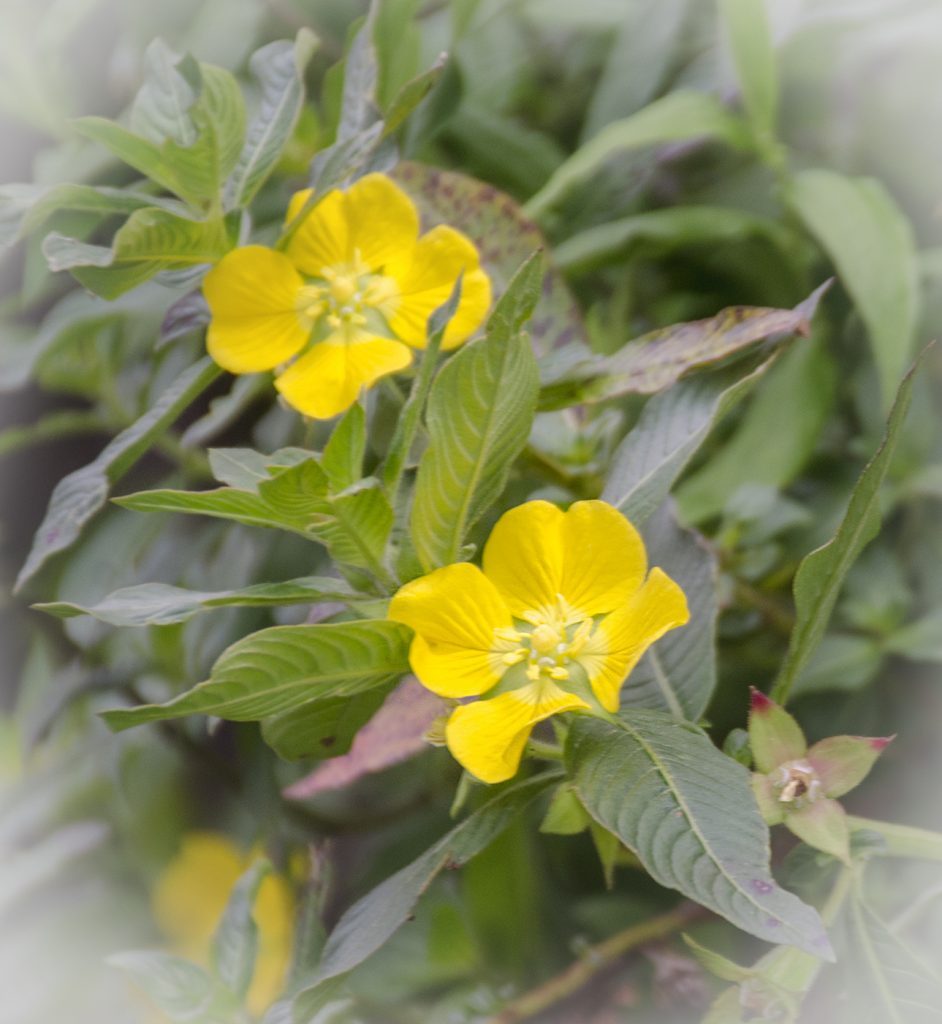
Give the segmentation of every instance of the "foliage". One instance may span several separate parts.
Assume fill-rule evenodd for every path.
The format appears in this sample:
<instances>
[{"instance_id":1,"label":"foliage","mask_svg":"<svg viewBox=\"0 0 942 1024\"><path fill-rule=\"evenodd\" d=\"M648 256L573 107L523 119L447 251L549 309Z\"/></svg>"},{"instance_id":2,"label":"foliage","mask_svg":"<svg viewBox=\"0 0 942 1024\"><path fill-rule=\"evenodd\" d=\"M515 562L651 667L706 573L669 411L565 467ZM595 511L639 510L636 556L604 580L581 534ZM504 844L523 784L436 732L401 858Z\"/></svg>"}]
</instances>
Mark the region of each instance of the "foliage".
<instances>
[{"instance_id":1,"label":"foliage","mask_svg":"<svg viewBox=\"0 0 942 1024\"><path fill-rule=\"evenodd\" d=\"M0 12L0 125L14 125L38 156L0 185L0 255L14 285L0 305L0 382L15 417L0 432L10 539L3 552L12 690L0 713L0 917L16 941L0 958L10 1023L174 1020L195 1024L598 1019L625 998L624 1020L938 1021L942 826L936 802L942 474L938 401L941 261L931 132L900 133L899 108L938 120L940 12L916 0L884 40L892 5L783 12L760 0L502 3L498 0L308 0L266 6L243 0L111 10L93 2L49 5L41 32L27 3ZM578 609L623 565L605 529L556 543L552 528L517 538L485 650L474 646L470 614L438 632L392 620L391 600L473 572L481 608L500 569L486 542L509 510L605 502L639 563L606 589L625 606ZM194 829L225 832L244 875L212 896L225 912L184 950L159 932L151 896ZM315 352L351 359L397 337L414 296L413 355L359 367L341 416L306 419L277 396L272 379ZM290 270L291 301L278 299L277 274L228 295L229 341L274 345L289 321L293 354L233 378L204 353L223 316L202 281L246 252ZM517 777L490 788L456 764L458 720L536 693L510 738L524 758ZM906 38L927 79L875 97L868 69ZM641 619L622 661L620 707L606 705L596 685L626 607ZM639 594L667 578L683 591L689 620L661 636ZM293 917L292 963L273 964L268 920ZM349 387L353 362L307 374L304 388ZM14 411L30 392L46 403L31 423ZM441 589L443 615L461 606L463 584ZM514 605L512 595L548 588L546 605ZM371 209L360 181L399 199ZM471 324L467 308L493 292L487 317ZM192 887L193 914L214 887L210 877ZM291 904L270 915L272 877ZM449 657L449 676L431 680L429 665ZM379 225L344 247L350 225Z\"/></svg>"}]
</instances>

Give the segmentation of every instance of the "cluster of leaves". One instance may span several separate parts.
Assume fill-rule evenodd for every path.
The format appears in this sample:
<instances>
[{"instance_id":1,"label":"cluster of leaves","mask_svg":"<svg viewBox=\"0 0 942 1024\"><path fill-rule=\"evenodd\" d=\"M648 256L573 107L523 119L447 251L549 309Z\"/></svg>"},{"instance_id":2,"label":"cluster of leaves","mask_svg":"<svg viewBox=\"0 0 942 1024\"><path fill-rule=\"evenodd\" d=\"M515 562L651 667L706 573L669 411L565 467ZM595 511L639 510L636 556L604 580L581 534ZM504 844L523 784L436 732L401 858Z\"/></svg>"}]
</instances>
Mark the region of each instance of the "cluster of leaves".
<instances>
[{"instance_id":1,"label":"cluster of leaves","mask_svg":"<svg viewBox=\"0 0 942 1024\"><path fill-rule=\"evenodd\" d=\"M66 291L50 276L23 292L48 310L35 330L12 320L0 354L0 384L14 390L29 380L84 403L0 436L0 451L87 431L110 438L95 459L58 483L17 580L66 623L69 659L59 664L40 633L14 725L56 772L76 748L101 747L166 764L167 800L182 821L180 790L207 765L214 781L188 804L203 815L227 774L236 776L223 801L275 850L338 835L363 809L283 799L317 761L346 756L408 667L409 630L384 618L387 601L402 582L474 554L497 514L534 493L563 502L601 496L641 528L651 558L683 586L692 621L657 643L633 673L616 720L574 719L556 760L491 794L458 777L439 750L441 770L406 777L410 824L383 839L400 864L436 831L440 838L391 876L385 860L337 892L348 908L338 915L317 883L308 886L289 986L265 1024L372 1019L417 942L423 969L400 987L402 1019L468 1019L502 1011L501 969L519 986L554 963L542 944L519 933L527 914L561 934L602 933L685 899L776 947L747 968L690 940L703 967L731 985L708 1010L710 1024L794 1018L827 959L868 980L861 1020L935 1019L942 983L886 922L868 863L890 857L942 860L940 836L850 816L847 864L798 848L784 889L772 874L769 831L750 788L745 684L766 683L777 701L806 697L809 732L846 732L817 693L874 694L856 707L880 712L881 669L892 656L938 660L939 583L907 553L913 528L939 491L936 418L924 390L938 357L915 372L920 257L908 222L883 184L797 161L782 133L775 53L760 3L720 0L718 26L732 57L739 102L725 104L689 67L668 87L677 27L707 32L693 3L665 3L646 31L662 41L626 112L618 107L643 5L620 25L584 119L585 140L566 157L568 109L539 109L541 64L521 40L569 38L552 13L498 18L494 3L447 4L454 44L449 57L421 64L439 22L414 1L384 0L350 28L340 61L322 68L315 33L265 45L249 59L249 103L235 75L154 41L148 48L142 85L122 122L82 117L75 129L122 164L115 185L45 184L0 187L0 242L34 244L50 272L68 271L86 291ZM201 349L208 312L198 290L202 273L238 243L273 237L290 189L311 186L312 201L372 170L388 171L413 196L427 223L450 222L476 241L499 298L481 334L444 361L438 355L451 303L430 319L428 345L407 393L382 387L330 426L306 425L273 402L266 378L240 378L227 386ZM238 1020L256 952L251 907L265 868L254 868L237 887L216 937L211 971L163 953L120 954L112 960L135 977L172 1020ZM538 879L559 834L568 835L567 905L540 915ZM592 913L571 878L593 856L615 891ZM532 123L523 127L487 70L489 59L515 78ZM160 806L153 792L117 828L130 835ZM593 80L591 55L576 53L562 67L581 86ZM88 715L99 710L112 731L158 722L159 727L106 739ZM458 785L452 812L474 809L443 836L441 821ZM731 200L727 180L765 197L754 204ZM500 888L519 887L522 914L510 913ZM466 865L463 901L444 870ZM830 267L841 283L822 304Z\"/></svg>"}]
</instances>

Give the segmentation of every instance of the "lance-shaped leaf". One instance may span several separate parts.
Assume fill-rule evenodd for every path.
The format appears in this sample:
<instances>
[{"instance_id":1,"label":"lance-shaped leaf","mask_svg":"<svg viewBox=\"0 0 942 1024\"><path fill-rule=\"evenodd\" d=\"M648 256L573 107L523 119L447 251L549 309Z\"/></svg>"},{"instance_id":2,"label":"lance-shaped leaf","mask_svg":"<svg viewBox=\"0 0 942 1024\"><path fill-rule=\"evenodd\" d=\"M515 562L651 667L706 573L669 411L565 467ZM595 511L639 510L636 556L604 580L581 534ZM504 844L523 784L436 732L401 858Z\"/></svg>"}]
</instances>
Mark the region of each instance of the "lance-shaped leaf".
<instances>
[{"instance_id":1,"label":"lance-shaped leaf","mask_svg":"<svg viewBox=\"0 0 942 1024\"><path fill-rule=\"evenodd\" d=\"M356 967L382 946L409 917L417 901L444 867L458 868L482 851L499 835L541 794L560 779L559 773L550 772L507 787L445 836L416 860L387 879L346 911L329 937L310 988L299 994L295 1002L295 1014L302 1012L308 1000L315 998L321 984Z\"/></svg>"},{"instance_id":2,"label":"lance-shaped leaf","mask_svg":"<svg viewBox=\"0 0 942 1024\"><path fill-rule=\"evenodd\" d=\"M776 61L768 18L764 4L755 0L720 0L719 9L728 37L739 81L743 104L760 139L771 139L774 134L777 116L778 92Z\"/></svg>"},{"instance_id":3,"label":"lance-shaped leaf","mask_svg":"<svg viewBox=\"0 0 942 1024\"><path fill-rule=\"evenodd\" d=\"M317 36L303 27L293 42L281 40L270 43L254 53L250 60L250 70L259 85L259 96L257 108L247 128L245 142L237 163L224 187L224 200L227 209L248 206L276 165L295 128L304 101L304 70L318 44Z\"/></svg>"},{"instance_id":4,"label":"lance-shaped leaf","mask_svg":"<svg viewBox=\"0 0 942 1024\"><path fill-rule=\"evenodd\" d=\"M942 981L937 972L907 946L858 895L851 902L849 917L850 933L849 965L853 965L853 983L846 986L854 1018L864 1024L928 1024L942 1020Z\"/></svg>"},{"instance_id":5,"label":"lance-shaped leaf","mask_svg":"<svg viewBox=\"0 0 942 1024\"><path fill-rule=\"evenodd\" d=\"M240 878L231 892L221 919L213 936L212 947L212 960L216 975L223 984L241 1001L244 997L252 980L258 949L258 930L252 912L260 887L271 870L271 864L266 860L262 859L255 862Z\"/></svg>"},{"instance_id":6,"label":"lance-shaped leaf","mask_svg":"<svg viewBox=\"0 0 942 1024\"><path fill-rule=\"evenodd\" d=\"M149 44L145 53L145 78L131 108L130 124L133 131L159 144L169 138L183 146L191 146L198 139L198 130L190 114L199 94L202 84L199 64L188 54L182 55L175 52L159 37Z\"/></svg>"},{"instance_id":7,"label":"lance-shaped leaf","mask_svg":"<svg viewBox=\"0 0 942 1024\"><path fill-rule=\"evenodd\" d=\"M107 964L125 972L171 1020L181 1022L198 1020L209 1011L217 996L217 984L203 969L187 960L160 951L130 951L109 956Z\"/></svg>"},{"instance_id":8,"label":"lance-shaped leaf","mask_svg":"<svg viewBox=\"0 0 942 1024\"><path fill-rule=\"evenodd\" d=\"M342 494L327 498L316 507L316 519L308 528L308 533L323 543L337 562L366 569L383 579L387 579L388 575L383 565L385 546L393 525L393 510L378 481L369 478L355 485Z\"/></svg>"},{"instance_id":9,"label":"lance-shaped leaf","mask_svg":"<svg viewBox=\"0 0 942 1024\"><path fill-rule=\"evenodd\" d=\"M257 490L228 487L199 492L164 489L141 492L115 499L120 506L139 511L158 511L191 513L226 519L253 526L284 529L309 537L308 529L314 517L323 510L327 491L326 476L315 459L310 459L277 471L266 462L265 468L272 474L258 481Z\"/></svg>"},{"instance_id":10,"label":"lance-shaped leaf","mask_svg":"<svg viewBox=\"0 0 942 1024\"><path fill-rule=\"evenodd\" d=\"M377 687L408 670L409 629L385 620L365 620L347 623L274 627L252 634L229 647L216 662L208 680L165 704L107 711L102 716L115 732L143 723L203 713L237 721L257 721L289 710L313 699L353 695Z\"/></svg>"},{"instance_id":11,"label":"lance-shaped leaf","mask_svg":"<svg viewBox=\"0 0 942 1024\"><path fill-rule=\"evenodd\" d=\"M527 336L520 331L539 295L541 267L538 260L530 260L520 271L494 311L485 337L464 347L440 370L431 390L426 416L430 443L419 464L413 508L411 532L418 557L426 570L458 561L468 530L502 492L512 463L527 442L535 411L538 383L537 367Z\"/></svg>"},{"instance_id":12,"label":"lance-shaped leaf","mask_svg":"<svg viewBox=\"0 0 942 1024\"><path fill-rule=\"evenodd\" d=\"M773 336L797 334L807 336L810 332L810 323L821 297L831 283L826 282L793 310L741 306L731 307L708 319L677 324L654 331L630 342L615 354L607 357L591 357L575 345L542 364L541 409L553 409L579 403L601 401L629 393L650 394L666 389L684 375L718 362Z\"/></svg>"},{"instance_id":13,"label":"lance-shaped leaf","mask_svg":"<svg viewBox=\"0 0 942 1024\"><path fill-rule=\"evenodd\" d=\"M916 245L910 223L881 183L872 179L847 177L831 170L816 169L799 172L786 195L790 204L830 257L867 327L878 372L883 408L888 411L899 380L910 359L919 309L919 290Z\"/></svg>"},{"instance_id":14,"label":"lance-shaped leaf","mask_svg":"<svg viewBox=\"0 0 942 1024\"><path fill-rule=\"evenodd\" d=\"M375 714L388 694L392 684L385 684L352 696L320 699L313 700L262 721L262 736L266 743L282 758L289 761L309 757L342 759L348 752L355 738Z\"/></svg>"},{"instance_id":15,"label":"lance-shaped leaf","mask_svg":"<svg viewBox=\"0 0 942 1024\"><path fill-rule=\"evenodd\" d=\"M881 522L879 492L887 473L910 402L913 377L916 369L915 365L902 381L890 414L882 443L854 487L847 509L834 537L802 560L795 577L793 587L796 611L796 622L781 670L772 692L772 698L783 704L792 685L823 637L846 574L864 548L878 533Z\"/></svg>"},{"instance_id":16,"label":"lance-shaped leaf","mask_svg":"<svg viewBox=\"0 0 942 1024\"><path fill-rule=\"evenodd\" d=\"M218 261L231 247L225 224L221 219L195 220L155 207L136 210L117 232L110 247L90 244L56 233L49 234L43 242L43 252L51 271L69 270L81 284L104 298L113 299L162 271Z\"/></svg>"},{"instance_id":17,"label":"lance-shaped leaf","mask_svg":"<svg viewBox=\"0 0 942 1024\"><path fill-rule=\"evenodd\" d=\"M160 397L153 407L134 424L120 433L107 445L93 462L63 478L53 491L46 514L35 536L32 547L17 579L17 590L30 579L52 555L67 548L77 539L85 525L106 502L110 486L128 471L190 403L210 385L221 372L210 360L204 359L183 373Z\"/></svg>"},{"instance_id":18,"label":"lance-shaped leaf","mask_svg":"<svg viewBox=\"0 0 942 1024\"><path fill-rule=\"evenodd\" d=\"M640 526L664 501L677 478L717 424L769 369L773 360L767 360L745 375L737 368L728 368L680 383L648 401L634 429L630 430L614 453L608 478L601 497L620 510L633 523Z\"/></svg>"},{"instance_id":19,"label":"lance-shaped leaf","mask_svg":"<svg viewBox=\"0 0 942 1024\"><path fill-rule=\"evenodd\" d=\"M719 914L743 930L771 942L793 944L817 956L828 958L833 954L818 913L778 886L769 869L769 834L752 797L748 770L718 751L701 731L678 723L665 714L637 709L623 712L612 722L580 715L573 723L566 747L566 764L579 798L592 817L633 850L656 881L681 892Z\"/></svg>"},{"instance_id":20,"label":"lance-shaped leaf","mask_svg":"<svg viewBox=\"0 0 942 1024\"><path fill-rule=\"evenodd\" d=\"M35 608L65 619L85 614L115 626L167 625L186 621L205 610L227 607L264 607L350 600L355 594L339 579L311 576L275 583L263 583L225 591L202 592L162 583L147 583L121 588L92 605L87 606L69 602L36 603Z\"/></svg>"},{"instance_id":21,"label":"lance-shaped leaf","mask_svg":"<svg viewBox=\"0 0 942 1024\"><path fill-rule=\"evenodd\" d=\"M605 164L620 154L647 146L692 139L713 138L738 148L749 147L750 141L747 126L713 97L699 92L677 90L657 100L631 116L611 123L561 165L546 184L528 203L527 211L531 216L540 217L576 186L601 171Z\"/></svg>"},{"instance_id":22,"label":"lance-shaped leaf","mask_svg":"<svg viewBox=\"0 0 942 1024\"><path fill-rule=\"evenodd\" d=\"M661 567L684 590L691 617L682 629L674 630L656 642L645 654L622 688L622 705L665 710L677 718L697 721L705 711L716 683L716 593L717 573L716 558L696 533L681 528L676 522L671 508L666 505L647 522L643 532L650 565Z\"/></svg>"},{"instance_id":23,"label":"lance-shaped leaf","mask_svg":"<svg viewBox=\"0 0 942 1024\"><path fill-rule=\"evenodd\" d=\"M187 208L177 201L110 187L73 184L46 185L40 184L9 184L0 186L0 249L11 246L37 228L52 214L61 211L70 211L100 214L104 217L116 214L130 214L144 207L159 207L174 213L185 214Z\"/></svg>"}]
</instances>

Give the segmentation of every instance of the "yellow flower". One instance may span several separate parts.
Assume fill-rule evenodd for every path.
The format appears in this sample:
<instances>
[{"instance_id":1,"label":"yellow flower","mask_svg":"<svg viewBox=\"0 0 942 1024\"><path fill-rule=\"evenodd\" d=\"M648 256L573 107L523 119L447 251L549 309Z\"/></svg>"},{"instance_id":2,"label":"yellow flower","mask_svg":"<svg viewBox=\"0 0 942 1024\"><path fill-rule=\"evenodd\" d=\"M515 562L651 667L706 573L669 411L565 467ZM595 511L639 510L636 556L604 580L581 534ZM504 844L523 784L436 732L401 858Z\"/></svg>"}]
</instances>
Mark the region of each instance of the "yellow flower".
<instances>
[{"instance_id":1,"label":"yellow flower","mask_svg":"<svg viewBox=\"0 0 942 1024\"><path fill-rule=\"evenodd\" d=\"M474 245L459 231L440 225L419 237L419 216L410 198L386 176L374 173L361 178L346 191L331 191L304 219L282 252L253 244L230 251L206 276L203 287L212 316L207 337L208 352L219 365L233 373L249 373L280 368L275 387L292 407L308 417L328 419L347 409L363 388L411 363L411 349L425 347L428 316L449 299L457 278L463 273L461 301L444 337L443 347L449 350L468 338L482 322L490 304L491 288ZM293 221L311 194L308 189L292 196L286 223Z\"/></svg>"},{"instance_id":2,"label":"yellow flower","mask_svg":"<svg viewBox=\"0 0 942 1024\"><path fill-rule=\"evenodd\" d=\"M211 941L234 885L251 863L252 857L244 855L225 835L207 832L193 832L184 837L180 851L163 871L152 894L153 913L159 927L176 953L198 963L208 964ZM258 930L258 953L254 973L245 1004L254 1015L262 1014L281 992L292 951L294 901L288 881L279 874L269 874L261 884L253 911Z\"/></svg>"},{"instance_id":3,"label":"yellow flower","mask_svg":"<svg viewBox=\"0 0 942 1024\"><path fill-rule=\"evenodd\" d=\"M531 501L507 512L496 524L483 552L483 571L470 563L448 565L403 586L391 601L389 617L414 629L409 662L425 687L450 699L485 695L487 699L457 706L446 725L446 741L455 758L482 782L496 783L513 777L534 724L562 711L592 710L595 702L610 713L618 709L621 684L651 643L689 618L685 596L679 586L657 567L648 572L645 548L636 530L615 508L602 501L578 501L566 512L545 501Z\"/></svg>"}]
</instances>

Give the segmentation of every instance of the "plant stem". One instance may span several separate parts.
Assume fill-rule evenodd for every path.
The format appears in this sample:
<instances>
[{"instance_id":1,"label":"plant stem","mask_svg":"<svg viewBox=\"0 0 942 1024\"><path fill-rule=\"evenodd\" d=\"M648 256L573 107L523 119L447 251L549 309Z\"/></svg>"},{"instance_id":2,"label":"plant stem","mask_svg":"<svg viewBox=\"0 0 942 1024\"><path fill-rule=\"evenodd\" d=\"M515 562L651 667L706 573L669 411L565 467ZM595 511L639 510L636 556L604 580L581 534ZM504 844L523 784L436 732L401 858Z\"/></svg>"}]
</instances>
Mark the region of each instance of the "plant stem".
<instances>
[{"instance_id":1,"label":"plant stem","mask_svg":"<svg viewBox=\"0 0 942 1024\"><path fill-rule=\"evenodd\" d=\"M872 855L892 856L942 862L942 833L854 816L848 816L848 823L853 831L871 831L877 833L886 843L885 851L875 850Z\"/></svg>"},{"instance_id":2,"label":"plant stem","mask_svg":"<svg viewBox=\"0 0 942 1024\"><path fill-rule=\"evenodd\" d=\"M513 1024L525 1020L570 997L600 972L620 957L645 945L660 940L681 929L706 911L692 903L684 903L674 910L632 926L587 949L582 957L550 980L511 1001L497 1014L488 1020L487 1024Z\"/></svg>"},{"instance_id":3,"label":"plant stem","mask_svg":"<svg viewBox=\"0 0 942 1024\"><path fill-rule=\"evenodd\" d=\"M563 751L561 747L556 744L534 739L529 739L526 750L529 755L543 760L560 761L563 759Z\"/></svg>"},{"instance_id":4,"label":"plant stem","mask_svg":"<svg viewBox=\"0 0 942 1024\"><path fill-rule=\"evenodd\" d=\"M428 395L444 332L436 331L430 336L408 398L402 408L383 471L383 477L391 502L395 504L396 495L408 455L412 447L421 417Z\"/></svg>"}]
</instances>

